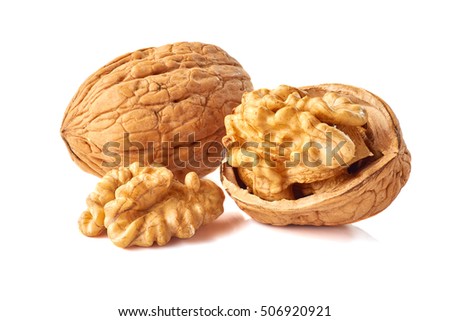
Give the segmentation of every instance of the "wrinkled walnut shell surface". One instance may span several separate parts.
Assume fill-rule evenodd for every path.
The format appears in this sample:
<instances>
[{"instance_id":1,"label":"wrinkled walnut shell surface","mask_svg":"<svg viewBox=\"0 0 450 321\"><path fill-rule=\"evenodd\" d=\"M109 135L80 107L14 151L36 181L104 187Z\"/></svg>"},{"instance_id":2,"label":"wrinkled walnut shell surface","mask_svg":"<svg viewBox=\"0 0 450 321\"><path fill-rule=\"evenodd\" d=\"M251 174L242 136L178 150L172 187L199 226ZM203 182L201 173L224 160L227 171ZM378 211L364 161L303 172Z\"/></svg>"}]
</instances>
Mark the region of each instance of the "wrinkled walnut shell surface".
<instances>
[{"instance_id":1,"label":"wrinkled walnut shell surface","mask_svg":"<svg viewBox=\"0 0 450 321\"><path fill-rule=\"evenodd\" d=\"M384 210L396 197L409 178L411 157L403 139L398 120L389 106L379 97L363 89L351 86L339 84L325 84L298 88L312 97L320 97L329 92L334 92L342 96L347 97L353 102L364 106L369 118L366 125L367 145L376 154L365 159L355 168L349 168L347 173L339 177L330 183L326 180L317 183L312 189L312 194L293 200L284 199L272 201L268 201L250 193L238 174L238 169L231 167L226 161L221 166L221 177L223 186L241 209L259 222L276 225L286 225L290 224L305 225L336 225L352 223L372 216Z\"/></svg>"},{"instance_id":2,"label":"wrinkled walnut shell surface","mask_svg":"<svg viewBox=\"0 0 450 321\"><path fill-rule=\"evenodd\" d=\"M221 139L225 132L223 119L240 101L243 93L253 89L249 76L237 61L217 46L193 42L181 42L158 47L146 48L118 57L91 75L81 86L66 109L61 128L61 135L74 162L85 171L101 177L109 170L138 161L143 165L158 163L168 167L178 179L182 180L187 172L194 171L200 176L204 176L220 165ZM214 148L207 149L212 143Z\"/></svg>"}]
</instances>

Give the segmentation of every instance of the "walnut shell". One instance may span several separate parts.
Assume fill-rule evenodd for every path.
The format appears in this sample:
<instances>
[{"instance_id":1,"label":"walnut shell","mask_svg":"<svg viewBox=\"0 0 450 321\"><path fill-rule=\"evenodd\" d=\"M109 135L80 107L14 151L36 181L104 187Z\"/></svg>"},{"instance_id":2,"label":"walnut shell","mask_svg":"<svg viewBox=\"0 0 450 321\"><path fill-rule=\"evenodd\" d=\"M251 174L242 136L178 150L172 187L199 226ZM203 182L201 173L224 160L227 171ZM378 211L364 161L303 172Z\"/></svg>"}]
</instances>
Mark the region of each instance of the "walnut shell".
<instances>
[{"instance_id":1,"label":"walnut shell","mask_svg":"<svg viewBox=\"0 0 450 321\"><path fill-rule=\"evenodd\" d=\"M389 106L379 97L363 89L351 86L339 84L321 84L323 85L300 87L300 91L311 97L322 97L326 94L332 92L364 107L367 114L367 122L364 126L364 142L372 153L348 167L344 168L344 172L335 177L326 179L309 184L297 185L296 189L302 192L294 199L266 200L251 193L251 189L243 182L249 182L249 178L242 175L242 168L232 166L224 161L221 168L221 178L224 188L242 210L259 222L275 225L286 225L290 224L305 225L336 225L352 223L372 216L384 210L396 197L409 178L411 166L411 157L403 139L398 120Z\"/></svg>"},{"instance_id":2,"label":"walnut shell","mask_svg":"<svg viewBox=\"0 0 450 321\"><path fill-rule=\"evenodd\" d=\"M137 160L142 165L158 163L168 167L178 179L183 179L186 173L193 171L202 176L212 171L220 165L222 148L221 139L225 132L223 121L224 116L230 113L239 103L243 93L252 89L250 77L237 61L217 46L199 43L181 42L158 47L146 48L119 57L92 74L81 86L66 109L61 128L61 135L75 163L84 170L100 177L111 169L129 165Z\"/></svg>"}]
</instances>

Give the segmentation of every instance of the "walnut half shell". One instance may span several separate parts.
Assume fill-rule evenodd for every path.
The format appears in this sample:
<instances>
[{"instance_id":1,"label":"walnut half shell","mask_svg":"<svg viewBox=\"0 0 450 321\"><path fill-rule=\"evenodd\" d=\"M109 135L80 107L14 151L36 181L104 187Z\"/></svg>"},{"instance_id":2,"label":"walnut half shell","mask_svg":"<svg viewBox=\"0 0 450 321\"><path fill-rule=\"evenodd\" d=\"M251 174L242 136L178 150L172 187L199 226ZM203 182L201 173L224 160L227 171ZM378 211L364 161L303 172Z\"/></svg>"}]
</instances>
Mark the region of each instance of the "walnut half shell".
<instances>
[{"instance_id":1,"label":"walnut half shell","mask_svg":"<svg viewBox=\"0 0 450 321\"><path fill-rule=\"evenodd\" d=\"M259 92L260 98L252 102L251 108L243 111L251 93L244 95L242 104L226 119L227 133L223 141L233 159L223 163L221 169L221 179L224 187L240 208L259 222L276 225L334 225L347 224L367 218L384 210L396 197L409 178L411 157L403 139L398 120L389 106L379 97L361 88L339 84L325 84L314 86L302 87L292 91L292 87L282 86L273 91ZM287 169L278 165L281 156L272 152L273 147L286 142L278 138L289 136L286 126L277 121L277 117L291 124L297 121L307 123L304 128L311 132L300 132L290 139L295 141L300 136L310 140L321 140L321 128L328 128L345 142L341 157L347 161L341 166L332 163L310 169L299 167ZM250 154L233 151L234 143L265 133L275 136L266 151L275 162L275 166L270 167L259 166L260 162L252 168L240 166L233 155ZM299 100L309 101L316 100L326 107L311 108L302 101L299 108ZM241 113L239 126L232 126L234 116ZM279 94L287 88L291 91L291 95ZM290 104L293 98L294 95L297 112ZM259 150L252 148L251 153L256 154ZM321 154L316 152L316 157L320 159Z\"/></svg>"}]
</instances>

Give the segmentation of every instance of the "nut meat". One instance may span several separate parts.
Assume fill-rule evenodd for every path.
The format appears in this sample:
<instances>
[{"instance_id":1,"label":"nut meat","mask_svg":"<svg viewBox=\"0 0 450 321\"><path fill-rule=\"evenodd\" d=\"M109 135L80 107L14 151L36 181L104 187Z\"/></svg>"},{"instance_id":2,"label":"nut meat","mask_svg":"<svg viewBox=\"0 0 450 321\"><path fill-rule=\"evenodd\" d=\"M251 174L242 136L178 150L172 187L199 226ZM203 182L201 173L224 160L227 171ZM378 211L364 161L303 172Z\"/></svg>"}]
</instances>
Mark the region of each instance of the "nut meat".
<instances>
[{"instance_id":1,"label":"nut meat","mask_svg":"<svg viewBox=\"0 0 450 321\"><path fill-rule=\"evenodd\" d=\"M83 170L101 177L109 170L138 161L143 165L155 163L162 164L172 170L176 178L183 179L186 173L193 171L202 176L212 171L220 165L221 139L225 132L223 118L238 105L244 92L252 90L250 78L238 62L217 46L199 43L180 42L159 47L142 49L119 57L100 69L89 77L81 86L67 108L61 128L61 134L73 159Z\"/></svg>"},{"instance_id":2,"label":"nut meat","mask_svg":"<svg viewBox=\"0 0 450 321\"><path fill-rule=\"evenodd\" d=\"M244 95L241 104L225 120L227 135L222 139L228 151L228 163L222 165L222 181L226 190L243 210L260 222L278 225L296 224L307 225L334 225L350 223L369 217L383 210L392 202L408 179L410 171L410 155L403 140L398 121L389 106L378 97L363 89L339 84L329 84L316 86L297 88L281 86L274 90L261 89Z\"/></svg>"},{"instance_id":3,"label":"nut meat","mask_svg":"<svg viewBox=\"0 0 450 321\"><path fill-rule=\"evenodd\" d=\"M173 236L179 238L191 238L199 227L216 219L223 211L224 194L220 188L211 181L199 178L195 172L188 173L185 178L185 185L176 180L168 169L163 167L139 167L139 163L134 163L128 168L123 167L109 171L97 185L95 191L89 195L87 200L88 210L84 211L79 220L79 226L82 233L88 236L96 236L102 234L106 229L109 237L115 245L124 248L130 246L150 246L155 242L159 245L165 245Z\"/></svg>"}]
</instances>

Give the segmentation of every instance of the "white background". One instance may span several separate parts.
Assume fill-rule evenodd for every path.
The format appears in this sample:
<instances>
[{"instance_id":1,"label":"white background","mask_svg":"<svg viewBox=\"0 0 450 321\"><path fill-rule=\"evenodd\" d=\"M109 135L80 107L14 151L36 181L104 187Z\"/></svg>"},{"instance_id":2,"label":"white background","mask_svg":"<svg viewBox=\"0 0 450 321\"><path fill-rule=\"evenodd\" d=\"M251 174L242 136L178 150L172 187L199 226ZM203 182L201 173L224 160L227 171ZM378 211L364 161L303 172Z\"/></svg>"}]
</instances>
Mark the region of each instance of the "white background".
<instances>
[{"instance_id":1,"label":"white background","mask_svg":"<svg viewBox=\"0 0 450 321\"><path fill-rule=\"evenodd\" d=\"M218 306L259 310L261 305L329 305L333 320L449 320L449 214L449 113L449 13L444 1L378 1L370 3L359 1L171 1L116 1L100 2L26 1L2 2L0 9L1 153L0 320L117 320L117 308L183 307L188 308ZM106 238L93 239L85 237L78 231L77 220L85 205L84 200L99 179L81 171L71 160L58 132L65 109L80 84L93 72L117 56L143 47L158 46L176 41L199 41L218 45L241 62L252 78L255 88L286 84L298 86L332 82L346 83L368 89L386 100L396 112L413 159L411 178L399 196L389 208L377 216L352 225L334 228L272 227L259 224L249 219L227 198L225 212L219 220L201 230L190 240L174 240L166 247L125 250L116 247ZM211 177L218 181L217 171Z\"/></svg>"}]
</instances>

